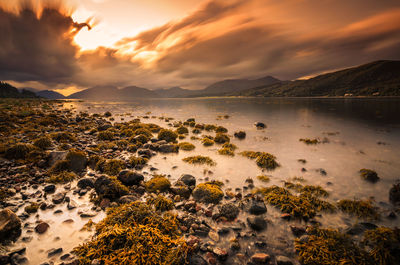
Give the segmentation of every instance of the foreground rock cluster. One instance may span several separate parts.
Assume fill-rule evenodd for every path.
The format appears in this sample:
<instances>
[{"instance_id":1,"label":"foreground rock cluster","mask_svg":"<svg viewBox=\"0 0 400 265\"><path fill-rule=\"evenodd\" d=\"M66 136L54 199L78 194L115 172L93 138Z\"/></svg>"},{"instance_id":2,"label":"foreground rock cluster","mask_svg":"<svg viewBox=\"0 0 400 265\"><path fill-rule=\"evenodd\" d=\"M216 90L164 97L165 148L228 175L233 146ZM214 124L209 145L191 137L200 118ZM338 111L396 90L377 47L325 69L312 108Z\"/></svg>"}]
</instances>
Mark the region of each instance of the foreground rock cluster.
<instances>
[{"instance_id":1,"label":"foreground rock cluster","mask_svg":"<svg viewBox=\"0 0 400 265\"><path fill-rule=\"evenodd\" d=\"M92 231L93 237L87 242L78 242L72 251L61 248L47 247L47 259L41 264L275 264L281 265L300 264L338 264L344 260L347 264L375 264L383 260L385 264L398 264L400 247L400 234L398 229L376 226L373 222L385 215L391 219L397 216L400 190L398 185L394 185L389 194L394 209L389 213L382 213L372 201L352 200L330 201L328 192L319 186L301 184L301 179L278 186L255 188L252 179L247 179L242 188L232 190L219 180L201 179L189 174L178 175L173 182L171 176L162 174L150 164L153 156L192 150L196 147L185 139L191 134L191 141L198 141L205 146L220 145L219 155L233 156L238 147L230 142L231 138L226 128L211 124L199 124L193 119L178 122L171 118L159 117L166 127L151 123L142 123L139 119L118 123L112 123L112 113L90 115L86 112L76 113L60 107L57 102L35 100L23 102L2 101L0 116L1 145L0 212L0 243L7 247L0 251L0 264L23 264L29 262L24 248L13 248L13 241L29 242L36 235L45 236L52 225L41 219L42 214L56 209L54 215L76 210L80 218L88 221L83 229ZM338 211L367 220L345 231L323 229L316 218L322 214ZM254 161L261 170L273 170L280 166L275 156L266 152L242 151L241 155ZM273 228L276 223L286 223L291 236L274 243L265 233ZM211 167L219 162L205 156L193 155L182 159L186 163ZM366 180L378 181L377 173L363 170ZM104 212L108 215L96 224L89 220ZM352 251L356 258L352 260L344 249L339 248L341 244ZM322 251L328 247L337 248L330 257ZM247 136L243 130L233 134L238 139L243 139ZM84 207L77 201L86 198L90 207ZM261 181L268 182L269 176L257 176ZM264 123L255 123L258 129L267 128ZM29 221L32 216L36 217L35 222Z\"/></svg>"}]
</instances>

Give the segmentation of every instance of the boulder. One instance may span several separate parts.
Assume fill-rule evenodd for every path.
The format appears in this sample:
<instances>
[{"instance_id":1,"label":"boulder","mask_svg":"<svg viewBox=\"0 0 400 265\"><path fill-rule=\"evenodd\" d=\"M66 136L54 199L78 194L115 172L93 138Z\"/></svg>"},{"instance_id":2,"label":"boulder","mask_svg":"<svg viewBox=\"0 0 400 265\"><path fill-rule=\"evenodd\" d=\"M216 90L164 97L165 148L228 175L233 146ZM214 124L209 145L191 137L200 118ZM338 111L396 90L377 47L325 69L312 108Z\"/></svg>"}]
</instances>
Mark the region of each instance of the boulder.
<instances>
[{"instance_id":1,"label":"boulder","mask_svg":"<svg viewBox=\"0 0 400 265\"><path fill-rule=\"evenodd\" d=\"M55 204L59 204L63 202L65 197L65 194L63 193L59 193L55 194L52 198L52 202Z\"/></svg>"},{"instance_id":2,"label":"boulder","mask_svg":"<svg viewBox=\"0 0 400 265\"><path fill-rule=\"evenodd\" d=\"M248 207L249 209L249 213L254 215L258 215L263 214L267 212L267 209L265 203L261 200L251 200L249 203Z\"/></svg>"},{"instance_id":3,"label":"boulder","mask_svg":"<svg viewBox=\"0 0 400 265\"><path fill-rule=\"evenodd\" d=\"M174 144L163 144L158 147L158 151L162 153L177 153L179 149L178 145Z\"/></svg>"},{"instance_id":4,"label":"boulder","mask_svg":"<svg viewBox=\"0 0 400 265\"><path fill-rule=\"evenodd\" d=\"M97 194L109 199L112 200L119 198L122 196L126 195L128 191L126 187L121 184L117 179L113 179L107 176L103 175L96 179L96 180L94 184L94 187Z\"/></svg>"},{"instance_id":5,"label":"boulder","mask_svg":"<svg viewBox=\"0 0 400 265\"><path fill-rule=\"evenodd\" d=\"M267 226L267 222L263 217L259 216L254 216L256 217L251 216L247 218L247 221L249 225L253 230L260 231L264 230Z\"/></svg>"},{"instance_id":6,"label":"boulder","mask_svg":"<svg viewBox=\"0 0 400 265\"><path fill-rule=\"evenodd\" d=\"M43 192L49 193L53 193L55 191L56 187L54 184L48 184L50 185L46 185L43 190L45 191Z\"/></svg>"},{"instance_id":7,"label":"boulder","mask_svg":"<svg viewBox=\"0 0 400 265\"><path fill-rule=\"evenodd\" d=\"M377 182L380 178L379 178L377 173L375 171L368 169L362 169L359 171L362 178L368 181L373 183Z\"/></svg>"},{"instance_id":8,"label":"boulder","mask_svg":"<svg viewBox=\"0 0 400 265\"><path fill-rule=\"evenodd\" d=\"M144 180L144 176L142 174L129 170L123 170L119 172L118 178L124 185L128 186L137 185L142 181Z\"/></svg>"},{"instance_id":9,"label":"boulder","mask_svg":"<svg viewBox=\"0 0 400 265\"><path fill-rule=\"evenodd\" d=\"M81 189L87 189L85 188L89 187L93 188L94 186L94 180L91 178L83 178L78 181L77 186Z\"/></svg>"},{"instance_id":10,"label":"boulder","mask_svg":"<svg viewBox=\"0 0 400 265\"><path fill-rule=\"evenodd\" d=\"M35 231L40 234L41 234L45 233L48 229L50 227L48 223L44 222L40 222L37 226L36 224Z\"/></svg>"},{"instance_id":11,"label":"boulder","mask_svg":"<svg viewBox=\"0 0 400 265\"><path fill-rule=\"evenodd\" d=\"M8 210L7 208L0 211L0 243L4 240L10 240L14 241L18 238L21 233L21 221L16 214L9 209Z\"/></svg>"},{"instance_id":12,"label":"boulder","mask_svg":"<svg viewBox=\"0 0 400 265\"><path fill-rule=\"evenodd\" d=\"M65 160L67 155L67 151L52 151L51 153L50 151L48 158L48 162L49 166L53 166L56 162L61 160Z\"/></svg>"},{"instance_id":13,"label":"boulder","mask_svg":"<svg viewBox=\"0 0 400 265\"><path fill-rule=\"evenodd\" d=\"M189 174L183 174L179 179L179 181L181 181L186 185L190 187L191 186L195 186L196 184L196 178L193 176Z\"/></svg>"},{"instance_id":14,"label":"boulder","mask_svg":"<svg viewBox=\"0 0 400 265\"><path fill-rule=\"evenodd\" d=\"M191 194L191 190L185 185L175 185L171 187L172 194L173 193L182 197L186 199L188 199L189 198Z\"/></svg>"},{"instance_id":15,"label":"boulder","mask_svg":"<svg viewBox=\"0 0 400 265\"><path fill-rule=\"evenodd\" d=\"M219 203L222 199L224 194L222 190L218 185L207 183L200 183L202 184L197 185L195 189L193 191L193 196L195 200L199 202L212 203L216 204Z\"/></svg>"},{"instance_id":16,"label":"boulder","mask_svg":"<svg viewBox=\"0 0 400 265\"><path fill-rule=\"evenodd\" d=\"M220 209L219 215L224 217L228 219L226 220L232 221L237 217L239 213L239 209L235 204L231 203L226 203L222 205Z\"/></svg>"}]
</instances>

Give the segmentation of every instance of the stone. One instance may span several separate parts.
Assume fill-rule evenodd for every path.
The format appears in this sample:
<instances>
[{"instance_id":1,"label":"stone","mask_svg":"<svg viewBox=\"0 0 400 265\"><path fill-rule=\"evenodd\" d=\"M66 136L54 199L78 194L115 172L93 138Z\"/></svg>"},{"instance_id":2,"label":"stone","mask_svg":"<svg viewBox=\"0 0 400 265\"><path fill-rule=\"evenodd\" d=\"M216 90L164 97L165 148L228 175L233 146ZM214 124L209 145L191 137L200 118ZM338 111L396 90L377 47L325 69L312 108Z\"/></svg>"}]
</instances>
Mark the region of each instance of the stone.
<instances>
[{"instance_id":1,"label":"stone","mask_svg":"<svg viewBox=\"0 0 400 265\"><path fill-rule=\"evenodd\" d=\"M123 204L126 203L130 203L138 200L138 197L137 197L133 195L127 195L120 197L118 201Z\"/></svg>"},{"instance_id":2,"label":"stone","mask_svg":"<svg viewBox=\"0 0 400 265\"><path fill-rule=\"evenodd\" d=\"M189 187L197 185L196 184L196 178L193 176L189 174L183 174L179 179L179 181L183 182L185 185L189 186Z\"/></svg>"},{"instance_id":3,"label":"stone","mask_svg":"<svg viewBox=\"0 0 400 265\"><path fill-rule=\"evenodd\" d=\"M234 133L234 137L240 139L244 139L246 137L246 133L243 131L239 131Z\"/></svg>"},{"instance_id":4,"label":"stone","mask_svg":"<svg viewBox=\"0 0 400 265\"><path fill-rule=\"evenodd\" d=\"M228 255L228 254L227 250L226 250L222 248L216 247L213 249L213 253L216 255L219 260L223 261L227 259Z\"/></svg>"},{"instance_id":5,"label":"stone","mask_svg":"<svg viewBox=\"0 0 400 265\"><path fill-rule=\"evenodd\" d=\"M285 256L277 256L276 259L277 265L293 265L293 263L290 258L289 258Z\"/></svg>"},{"instance_id":6,"label":"stone","mask_svg":"<svg viewBox=\"0 0 400 265\"><path fill-rule=\"evenodd\" d=\"M389 191L389 200L394 204L399 203L400 201L400 183L393 185Z\"/></svg>"},{"instance_id":7,"label":"stone","mask_svg":"<svg viewBox=\"0 0 400 265\"><path fill-rule=\"evenodd\" d=\"M189 198L191 194L191 190L185 185L175 185L171 187L172 194L173 193L182 197L186 199L188 199Z\"/></svg>"},{"instance_id":8,"label":"stone","mask_svg":"<svg viewBox=\"0 0 400 265\"><path fill-rule=\"evenodd\" d=\"M54 184L48 184L50 185L46 185L43 190L45 191L43 192L49 193L53 193L55 191L56 187Z\"/></svg>"},{"instance_id":9,"label":"stone","mask_svg":"<svg viewBox=\"0 0 400 265\"><path fill-rule=\"evenodd\" d=\"M208 233L208 235L210 238L211 239L216 242L220 241L219 240L219 236L217 232L211 231Z\"/></svg>"},{"instance_id":10,"label":"stone","mask_svg":"<svg viewBox=\"0 0 400 265\"><path fill-rule=\"evenodd\" d=\"M88 187L94 188L94 180L91 178L83 178L78 181L77 186L81 189L86 189Z\"/></svg>"},{"instance_id":11,"label":"stone","mask_svg":"<svg viewBox=\"0 0 400 265\"><path fill-rule=\"evenodd\" d=\"M231 203L226 203L222 205L220 209L219 215L224 217L228 219L229 221L233 221L238 215L239 213L239 209L235 204Z\"/></svg>"},{"instance_id":12,"label":"stone","mask_svg":"<svg viewBox=\"0 0 400 265\"><path fill-rule=\"evenodd\" d=\"M11 264L15 265L24 264L28 262L28 259L25 257L17 253L16 253L11 256Z\"/></svg>"},{"instance_id":13,"label":"stone","mask_svg":"<svg viewBox=\"0 0 400 265\"><path fill-rule=\"evenodd\" d=\"M61 248L52 248L54 249L50 249L48 252L48 257L50 257L54 256L63 252L63 249Z\"/></svg>"},{"instance_id":14,"label":"stone","mask_svg":"<svg viewBox=\"0 0 400 265\"><path fill-rule=\"evenodd\" d=\"M266 128L266 125L264 123L260 122L256 122L255 125L257 129L262 129Z\"/></svg>"},{"instance_id":15,"label":"stone","mask_svg":"<svg viewBox=\"0 0 400 265\"><path fill-rule=\"evenodd\" d=\"M70 210L74 209L78 207L78 204L73 200L71 200L69 201L67 206L68 210Z\"/></svg>"},{"instance_id":16,"label":"stone","mask_svg":"<svg viewBox=\"0 0 400 265\"><path fill-rule=\"evenodd\" d=\"M264 230L267 226L267 222L263 217L259 216L254 216L256 217L251 216L247 218L247 221L249 225L253 230L260 231Z\"/></svg>"},{"instance_id":17,"label":"stone","mask_svg":"<svg viewBox=\"0 0 400 265\"><path fill-rule=\"evenodd\" d=\"M78 173L84 170L86 167L88 161L86 155L81 154L79 155L68 155L69 166L70 170L71 170Z\"/></svg>"},{"instance_id":18,"label":"stone","mask_svg":"<svg viewBox=\"0 0 400 265\"><path fill-rule=\"evenodd\" d=\"M45 233L48 229L50 227L48 223L44 222L40 222L37 226L36 224L35 231L40 234L41 234Z\"/></svg>"},{"instance_id":19,"label":"stone","mask_svg":"<svg viewBox=\"0 0 400 265\"><path fill-rule=\"evenodd\" d=\"M20 236L21 232L21 221L16 214L9 209L8 210L7 208L0 211L0 243L4 240L10 240L14 241Z\"/></svg>"},{"instance_id":20,"label":"stone","mask_svg":"<svg viewBox=\"0 0 400 265\"><path fill-rule=\"evenodd\" d=\"M52 198L52 202L55 204L59 204L63 202L65 197L65 194L63 193L59 193L55 194Z\"/></svg>"},{"instance_id":21,"label":"stone","mask_svg":"<svg viewBox=\"0 0 400 265\"><path fill-rule=\"evenodd\" d=\"M137 185L142 181L144 180L144 176L142 174L129 170L123 170L119 172L118 178L124 185L128 186Z\"/></svg>"},{"instance_id":22,"label":"stone","mask_svg":"<svg viewBox=\"0 0 400 265\"><path fill-rule=\"evenodd\" d=\"M257 264L268 264L271 258L269 257L271 256L265 253L255 253L255 254L251 256L251 261Z\"/></svg>"},{"instance_id":23,"label":"stone","mask_svg":"<svg viewBox=\"0 0 400 265\"><path fill-rule=\"evenodd\" d=\"M49 166L53 166L56 162L60 160L64 160L66 158L67 154L67 152L65 151L52 151L51 153L50 151L48 158L48 162Z\"/></svg>"},{"instance_id":24,"label":"stone","mask_svg":"<svg viewBox=\"0 0 400 265\"><path fill-rule=\"evenodd\" d=\"M177 153L179 149L178 145L172 144L163 144L158 147L158 151L162 153Z\"/></svg>"},{"instance_id":25,"label":"stone","mask_svg":"<svg viewBox=\"0 0 400 265\"><path fill-rule=\"evenodd\" d=\"M249 202L249 213L255 215L259 215L263 214L267 212L267 210L266 206L264 202L259 200L254 200L254 199Z\"/></svg>"}]
</instances>

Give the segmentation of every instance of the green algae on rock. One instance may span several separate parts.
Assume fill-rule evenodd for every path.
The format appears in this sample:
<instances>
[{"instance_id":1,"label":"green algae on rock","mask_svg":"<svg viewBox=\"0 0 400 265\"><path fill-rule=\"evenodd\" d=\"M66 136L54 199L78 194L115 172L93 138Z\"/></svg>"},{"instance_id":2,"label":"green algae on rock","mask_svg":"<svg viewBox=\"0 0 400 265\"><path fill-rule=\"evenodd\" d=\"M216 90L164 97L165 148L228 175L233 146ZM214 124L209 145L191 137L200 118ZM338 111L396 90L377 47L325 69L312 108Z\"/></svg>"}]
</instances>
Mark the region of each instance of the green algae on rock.
<instances>
[{"instance_id":1,"label":"green algae on rock","mask_svg":"<svg viewBox=\"0 0 400 265\"><path fill-rule=\"evenodd\" d=\"M180 150L189 151L191 151L195 149L195 145L192 144L188 142L182 142L178 144Z\"/></svg>"},{"instance_id":2,"label":"green algae on rock","mask_svg":"<svg viewBox=\"0 0 400 265\"><path fill-rule=\"evenodd\" d=\"M162 192L166 191L171 187L171 183L170 182L165 176L159 175L155 175L149 180L145 183L146 190L150 192Z\"/></svg>"},{"instance_id":3,"label":"green algae on rock","mask_svg":"<svg viewBox=\"0 0 400 265\"><path fill-rule=\"evenodd\" d=\"M204 165L215 166L216 164L210 157L198 155L199 156L193 156L187 157L182 159L183 161L191 164L200 165Z\"/></svg>"},{"instance_id":4,"label":"green algae on rock","mask_svg":"<svg viewBox=\"0 0 400 265\"><path fill-rule=\"evenodd\" d=\"M202 202L208 203L212 203L216 204L222 200L224 194L221 188L221 183L206 182L206 183L199 183L193 191L193 196L195 200Z\"/></svg>"}]
</instances>

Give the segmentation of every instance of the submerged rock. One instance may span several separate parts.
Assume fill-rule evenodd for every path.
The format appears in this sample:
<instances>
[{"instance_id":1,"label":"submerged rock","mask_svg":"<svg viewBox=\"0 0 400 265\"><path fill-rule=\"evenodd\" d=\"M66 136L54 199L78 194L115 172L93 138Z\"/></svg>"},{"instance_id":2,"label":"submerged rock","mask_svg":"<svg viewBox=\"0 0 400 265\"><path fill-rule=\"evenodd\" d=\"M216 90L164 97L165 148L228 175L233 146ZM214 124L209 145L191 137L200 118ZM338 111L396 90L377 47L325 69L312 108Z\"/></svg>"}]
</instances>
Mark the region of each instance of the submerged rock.
<instances>
[{"instance_id":1,"label":"submerged rock","mask_svg":"<svg viewBox=\"0 0 400 265\"><path fill-rule=\"evenodd\" d=\"M239 209L235 204L231 203L226 203L222 205L220 209L219 215L224 217L228 219L226 220L232 221L237 217L239 213Z\"/></svg>"},{"instance_id":2,"label":"submerged rock","mask_svg":"<svg viewBox=\"0 0 400 265\"><path fill-rule=\"evenodd\" d=\"M179 181L181 181L186 185L190 187L191 186L195 186L196 184L196 178L193 176L189 174L183 174L179 179Z\"/></svg>"},{"instance_id":3,"label":"submerged rock","mask_svg":"<svg viewBox=\"0 0 400 265\"><path fill-rule=\"evenodd\" d=\"M0 211L0 242L4 241L5 240L10 240L14 241L18 238L21 233L21 221L16 214L9 209L5 209Z\"/></svg>"},{"instance_id":4,"label":"submerged rock","mask_svg":"<svg viewBox=\"0 0 400 265\"><path fill-rule=\"evenodd\" d=\"M379 178L377 173L375 171L368 169L362 169L359 171L362 178L368 181L373 183L377 182L380 178Z\"/></svg>"},{"instance_id":5,"label":"submerged rock","mask_svg":"<svg viewBox=\"0 0 400 265\"><path fill-rule=\"evenodd\" d=\"M265 203L261 200L254 200L254 199L249 202L249 213L255 215L259 215L263 214L267 212L267 209Z\"/></svg>"},{"instance_id":6,"label":"submerged rock","mask_svg":"<svg viewBox=\"0 0 400 265\"><path fill-rule=\"evenodd\" d=\"M393 203L399 203L400 201L400 183L393 185L391 189L389 191L389 200Z\"/></svg>"},{"instance_id":7,"label":"submerged rock","mask_svg":"<svg viewBox=\"0 0 400 265\"><path fill-rule=\"evenodd\" d=\"M247 218L247 221L249 225L253 230L260 231L265 230L267 226L267 222L263 217L259 216L254 216L256 217L251 216Z\"/></svg>"},{"instance_id":8,"label":"submerged rock","mask_svg":"<svg viewBox=\"0 0 400 265\"><path fill-rule=\"evenodd\" d=\"M142 181L144 180L144 176L142 174L129 170L121 170L118 176L118 180L120 180L124 185L128 186L137 185Z\"/></svg>"},{"instance_id":9,"label":"submerged rock","mask_svg":"<svg viewBox=\"0 0 400 265\"><path fill-rule=\"evenodd\" d=\"M94 188L94 180L91 178L83 178L78 181L77 186L82 189L86 189L88 187Z\"/></svg>"},{"instance_id":10,"label":"submerged rock","mask_svg":"<svg viewBox=\"0 0 400 265\"><path fill-rule=\"evenodd\" d=\"M40 223L35 227L35 231L40 234L42 234L46 232L50 226L46 222L42 222Z\"/></svg>"},{"instance_id":11,"label":"submerged rock","mask_svg":"<svg viewBox=\"0 0 400 265\"><path fill-rule=\"evenodd\" d=\"M263 123L261 122L257 122L253 125L255 125L257 129L262 129L266 128L266 125Z\"/></svg>"},{"instance_id":12,"label":"submerged rock","mask_svg":"<svg viewBox=\"0 0 400 265\"><path fill-rule=\"evenodd\" d=\"M293 265L293 263L290 258L289 258L285 256L277 256L276 259L277 265Z\"/></svg>"}]
</instances>

